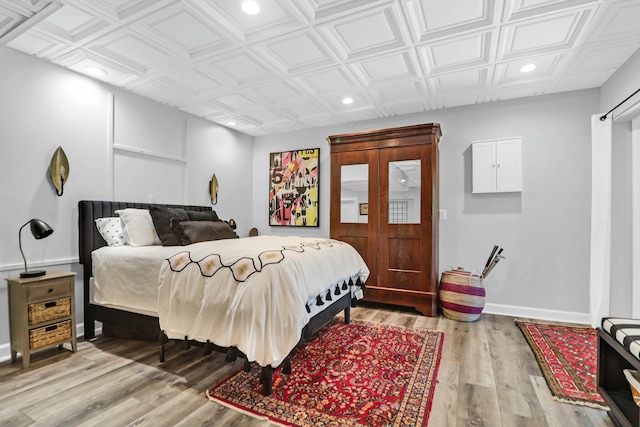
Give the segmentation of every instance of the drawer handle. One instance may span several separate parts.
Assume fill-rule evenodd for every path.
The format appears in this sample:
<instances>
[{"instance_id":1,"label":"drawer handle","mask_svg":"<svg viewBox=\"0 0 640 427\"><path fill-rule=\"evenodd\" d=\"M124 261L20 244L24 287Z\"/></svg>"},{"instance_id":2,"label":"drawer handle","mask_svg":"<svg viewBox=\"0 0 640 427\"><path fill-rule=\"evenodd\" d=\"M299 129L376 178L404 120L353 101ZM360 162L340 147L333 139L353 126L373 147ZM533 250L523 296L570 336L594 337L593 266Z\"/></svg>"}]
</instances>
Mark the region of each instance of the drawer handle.
<instances>
[{"instance_id":1,"label":"drawer handle","mask_svg":"<svg viewBox=\"0 0 640 427\"><path fill-rule=\"evenodd\" d=\"M48 291L48 293L51 293L55 290L53 288L49 288Z\"/></svg>"},{"instance_id":2,"label":"drawer handle","mask_svg":"<svg viewBox=\"0 0 640 427\"><path fill-rule=\"evenodd\" d=\"M49 326L45 328L46 333L47 332L50 332L56 330L58 326L59 325L51 325L53 326Z\"/></svg>"},{"instance_id":3,"label":"drawer handle","mask_svg":"<svg viewBox=\"0 0 640 427\"><path fill-rule=\"evenodd\" d=\"M45 308L49 308L54 307L58 304L57 303L56 301L51 301L53 302L49 302L45 303Z\"/></svg>"}]
</instances>

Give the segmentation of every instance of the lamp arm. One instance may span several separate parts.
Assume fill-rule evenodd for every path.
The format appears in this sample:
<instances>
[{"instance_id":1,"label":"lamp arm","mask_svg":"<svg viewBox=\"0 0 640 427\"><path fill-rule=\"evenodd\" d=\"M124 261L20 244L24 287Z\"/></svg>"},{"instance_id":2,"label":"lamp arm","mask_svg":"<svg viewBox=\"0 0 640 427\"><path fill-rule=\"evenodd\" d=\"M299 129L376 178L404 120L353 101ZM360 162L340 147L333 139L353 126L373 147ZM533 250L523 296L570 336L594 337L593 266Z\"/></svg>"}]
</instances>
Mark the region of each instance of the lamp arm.
<instances>
[{"instance_id":1,"label":"lamp arm","mask_svg":"<svg viewBox=\"0 0 640 427\"><path fill-rule=\"evenodd\" d=\"M27 265L26 258L23 251L21 243L21 232L23 228L31 222L32 221L27 221L19 230L19 247L21 254L23 258L24 264L24 272L27 273Z\"/></svg>"}]
</instances>

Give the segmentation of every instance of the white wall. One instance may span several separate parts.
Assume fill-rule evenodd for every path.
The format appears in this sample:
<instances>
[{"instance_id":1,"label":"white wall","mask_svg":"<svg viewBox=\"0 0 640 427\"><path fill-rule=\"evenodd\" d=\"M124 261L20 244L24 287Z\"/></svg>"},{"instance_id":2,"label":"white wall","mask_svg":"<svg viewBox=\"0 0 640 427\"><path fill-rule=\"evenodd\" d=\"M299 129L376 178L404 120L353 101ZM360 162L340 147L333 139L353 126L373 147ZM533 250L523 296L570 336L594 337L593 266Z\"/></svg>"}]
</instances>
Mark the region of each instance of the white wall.
<instances>
[{"instance_id":1,"label":"white wall","mask_svg":"<svg viewBox=\"0 0 640 427\"><path fill-rule=\"evenodd\" d=\"M330 150L325 138L329 135L432 122L441 123L443 135L440 144L440 207L447 210L447 219L440 222L440 270L459 265L472 270L481 269L494 243L503 246L507 259L502 261L486 281L488 310L515 315L528 315L541 318L587 321L588 295L590 209L590 115L596 113L599 107L598 90L586 90L441 110L276 135L257 137L254 141L254 222L263 233L297 234L329 236ZM270 151L321 147L320 192L320 229L268 227L268 156ZM523 138L524 191L520 193L490 194L471 194L471 141L518 136Z\"/></svg>"},{"instance_id":2,"label":"white wall","mask_svg":"<svg viewBox=\"0 0 640 427\"><path fill-rule=\"evenodd\" d=\"M54 233L46 239L35 241L27 228L23 233L23 246L30 268L44 265L45 269L77 272L76 284L77 320L82 333L82 268L78 263L77 203L81 199L154 201L166 203L210 204L207 183L215 172L220 182L219 202L214 208L222 219L236 218L239 235L247 235L251 225L251 168L252 138L12 50L0 46L0 198L3 208L0 217L0 361L9 355L9 347L6 277L15 277L24 268L18 246L18 228L32 217L40 218L52 226ZM50 159L59 144L65 150L70 164L69 178L61 198L56 195L48 175ZM161 155L150 156L119 151L112 155L111 140L116 143ZM183 183L175 188L171 181L163 181L166 175L177 176ZM182 158L182 166L177 166L172 157Z\"/></svg>"},{"instance_id":3,"label":"white wall","mask_svg":"<svg viewBox=\"0 0 640 427\"><path fill-rule=\"evenodd\" d=\"M637 90L640 89L640 81L638 77L640 72L640 48L625 62L616 71L600 88L600 111L604 113L610 110ZM638 93L620 108L614 112L614 117L619 114L626 108L640 101L640 93Z\"/></svg>"},{"instance_id":4,"label":"white wall","mask_svg":"<svg viewBox=\"0 0 640 427\"><path fill-rule=\"evenodd\" d=\"M448 220L441 222L440 243L441 267L460 265L469 268L481 268L493 244L502 246L507 259L502 261L486 281L488 304L499 305L492 310L515 315L524 314L545 318L563 317L569 320L582 320L588 311L589 240L590 228L590 116L598 107L598 90L587 90L506 101L447 110L435 114L447 136L441 145L440 184L440 206L448 210ZM522 136L523 193L471 194L471 156L470 141Z\"/></svg>"},{"instance_id":5,"label":"white wall","mask_svg":"<svg viewBox=\"0 0 640 427\"><path fill-rule=\"evenodd\" d=\"M632 239L631 228L633 219L631 213L632 185L632 164L631 160L632 146L631 116L623 118L620 114L632 107L638 108L640 101L640 92L613 112L612 159L612 227L611 244L612 248L611 267L611 287L610 310L611 315L625 317L632 316ZM640 49L624 63L600 88L600 112L605 113L640 88Z\"/></svg>"},{"instance_id":6,"label":"white wall","mask_svg":"<svg viewBox=\"0 0 640 427\"><path fill-rule=\"evenodd\" d=\"M218 202L213 207L221 219L235 218L238 226L237 233L240 237L246 237L253 226L252 213L253 204L252 195L252 180L253 176L252 161L253 138L236 132L223 127L215 125L191 116L188 120L187 141L187 161L189 166L187 170L187 195L189 203L207 205L211 203L208 191L208 184L214 172L219 183Z\"/></svg>"},{"instance_id":7,"label":"white wall","mask_svg":"<svg viewBox=\"0 0 640 427\"><path fill-rule=\"evenodd\" d=\"M612 129L612 170L611 249L610 302L610 312L611 316L628 317L632 315L631 256L631 160L631 129L630 122L624 123L614 123Z\"/></svg>"},{"instance_id":8,"label":"white wall","mask_svg":"<svg viewBox=\"0 0 640 427\"><path fill-rule=\"evenodd\" d=\"M113 97L113 159L113 184L113 200L166 203L184 203L186 196L186 129L187 117L173 109L128 92L118 91Z\"/></svg>"}]
</instances>

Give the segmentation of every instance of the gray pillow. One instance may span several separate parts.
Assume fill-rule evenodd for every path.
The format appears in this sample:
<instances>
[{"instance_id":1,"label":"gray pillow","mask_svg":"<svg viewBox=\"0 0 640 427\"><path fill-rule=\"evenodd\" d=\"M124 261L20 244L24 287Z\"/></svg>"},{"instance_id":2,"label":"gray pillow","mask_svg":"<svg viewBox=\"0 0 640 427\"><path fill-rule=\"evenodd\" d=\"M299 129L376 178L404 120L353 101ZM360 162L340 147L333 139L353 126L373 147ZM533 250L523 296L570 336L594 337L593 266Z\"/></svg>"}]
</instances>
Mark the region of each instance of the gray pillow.
<instances>
[{"instance_id":1,"label":"gray pillow","mask_svg":"<svg viewBox=\"0 0 640 427\"><path fill-rule=\"evenodd\" d=\"M211 210L212 211L186 211L188 216L188 220L193 221L216 221L220 220L215 211Z\"/></svg>"},{"instance_id":2,"label":"gray pillow","mask_svg":"<svg viewBox=\"0 0 640 427\"><path fill-rule=\"evenodd\" d=\"M182 245L188 245L199 242L239 238L226 222L222 221L180 221L174 218L170 221L173 232Z\"/></svg>"},{"instance_id":3,"label":"gray pillow","mask_svg":"<svg viewBox=\"0 0 640 427\"><path fill-rule=\"evenodd\" d=\"M179 246L183 244L181 242L176 236L171 228L170 219L176 219L180 221L189 219L186 211L179 208L165 208L151 206L149 210L154 226L163 246Z\"/></svg>"}]
</instances>

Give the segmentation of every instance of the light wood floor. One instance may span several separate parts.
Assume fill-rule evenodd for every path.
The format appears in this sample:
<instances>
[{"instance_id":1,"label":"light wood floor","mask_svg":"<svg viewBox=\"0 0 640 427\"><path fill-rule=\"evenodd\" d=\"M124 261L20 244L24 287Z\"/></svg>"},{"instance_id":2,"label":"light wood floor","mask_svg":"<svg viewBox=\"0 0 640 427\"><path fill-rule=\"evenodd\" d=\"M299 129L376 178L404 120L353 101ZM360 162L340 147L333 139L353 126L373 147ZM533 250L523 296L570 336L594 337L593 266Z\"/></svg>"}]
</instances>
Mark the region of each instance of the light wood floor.
<instances>
[{"instance_id":1,"label":"light wood floor","mask_svg":"<svg viewBox=\"0 0 640 427\"><path fill-rule=\"evenodd\" d=\"M100 337L91 342L78 342L78 353L56 349L33 353L31 368L23 371L20 363L0 363L0 426L56 425L85 426L268 426L267 422L259 421L209 401L205 396L205 390L240 368L242 361L228 365L220 352L203 358L200 347L182 351L177 344L169 344L166 362L160 366L158 359L158 347L156 343ZM443 318L428 318L408 312L379 307L360 307L352 310L352 318L420 328L436 329L445 332L444 348L428 427L528 427L569 427L614 426L605 411L556 402L552 399L532 353L511 317L483 314L479 321L472 323L458 322Z\"/></svg>"}]
</instances>

